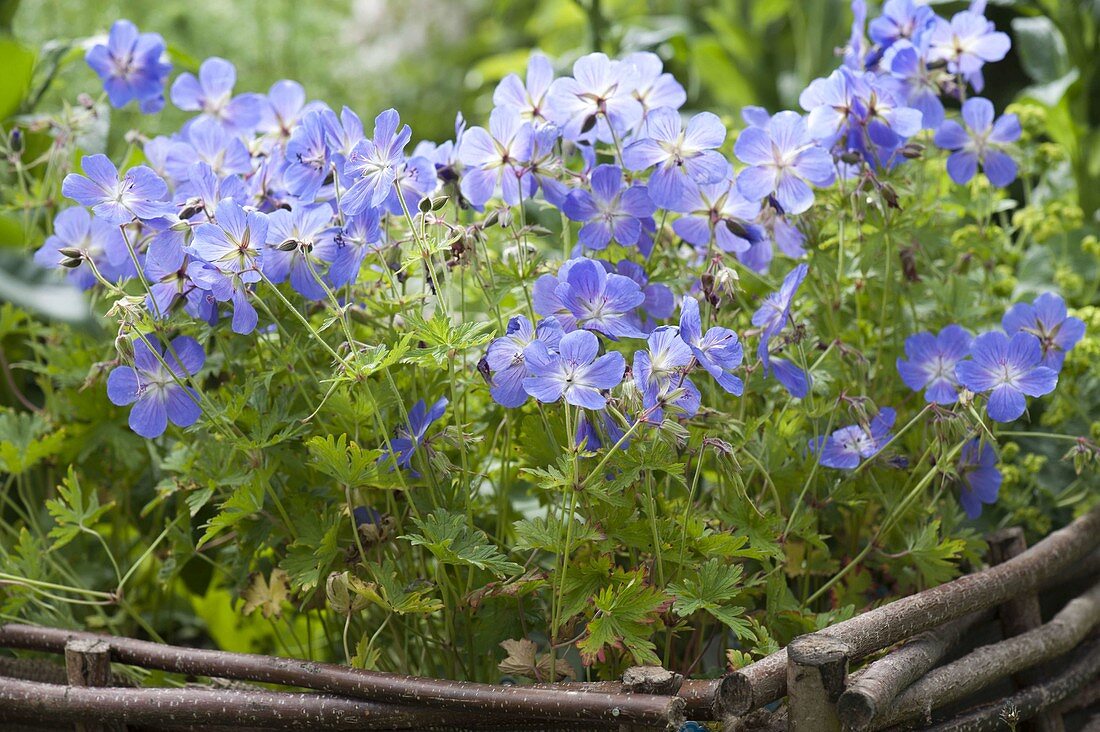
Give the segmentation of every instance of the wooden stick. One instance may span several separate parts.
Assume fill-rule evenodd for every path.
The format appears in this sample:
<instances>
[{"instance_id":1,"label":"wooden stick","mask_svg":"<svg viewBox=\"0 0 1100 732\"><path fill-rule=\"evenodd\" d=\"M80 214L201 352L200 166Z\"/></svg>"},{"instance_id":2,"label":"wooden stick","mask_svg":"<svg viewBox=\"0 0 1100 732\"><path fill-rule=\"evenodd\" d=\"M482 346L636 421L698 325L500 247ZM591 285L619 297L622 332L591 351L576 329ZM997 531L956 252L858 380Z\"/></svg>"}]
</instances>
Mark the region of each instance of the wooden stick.
<instances>
[{"instance_id":1,"label":"wooden stick","mask_svg":"<svg viewBox=\"0 0 1100 732\"><path fill-rule=\"evenodd\" d=\"M1066 568L1091 553L1100 543L1100 505L1064 528L1051 534L1026 553L1001 564L869 611L819 632L845 641L852 650L852 661L862 659L874 652L969 613L998 605L1017 594L1032 592ZM780 699L786 691L787 653L784 649L725 677L723 695L718 698L721 714L742 714Z\"/></svg>"},{"instance_id":2,"label":"wooden stick","mask_svg":"<svg viewBox=\"0 0 1100 732\"><path fill-rule=\"evenodd\" d=\"M1034 593L1016 595L1000 606L998 610L1003 636L1010 638L1040 627L1043 621L1038 596ZM993 533L987 537L991 563L1001 563L1026 551L1027 543L1023 529L1019 527L1009 527ZM1047 709L1019 726L1020 732L1065 732L1061 715L1055 709ZM1033 667L1016 672L1012 678L1017 690L1042 682L1046 675L1040 667Z\"/></svg>"},{"instance_id":3,"label":"wooden stick","mask_svg":"<svg viewBox=\"0 0 1100 732\"><path fill-rule=\"evenodd\" d=\"M838 713L846 729L858 731L867 729L877 714L890 706L898 695L937 664L966 632L983 621L992 618L992 612L979 611L950 622L941 627L923 632L879 660L866 667L848 686L838 701Z\"/></svg>"},{"instance_id":4,"label":"wooden stick","mask_svg":"<svg viewBox=\"0 0 1100 732\"><path fill-rule=\"evenodd\" d=\"M110 679L110 647L105 641L93 639L74 639L65 643L64 652L68 685L74 688L97 687L107 687ZM76 720L74 726L75 732L106 732L108 725L100 723ZM110 729L119 729L117 725L111 724Z\"/></svg>"},{"instance_id":5,"label":"wooden stick","mask_svg":"<svg viewBox=\"0 0 1100 732\"><path fill-rule=\"evenodd\" d=\"M213 676L304 688L382 702L532 719L648 724L652 726L679 725L685 720L685 701L679 697L625 693L587 692L494 685L433 679L355 669L337 665L275 657L176 647L126 638L97 636L89 633L15 624L0 625L0 647L63 652L66 641L81 638L109 641L115 662L189 675Z\"/></svg>"},{"instance_id":6,"label":"wooden stick","mask_svg":"<svg viewBox=\"0 0 1100 732\"><path fill-rule=\"evenodd\" d=\"M1042 684L1030 687L993 703L977 707L941 724L919 727L927 732L999 732L1005 729L1004 715L1010 711L1017 720L1029 719L1041 710L1054 706L1074 695L1100 674L1100 641L1095 641L1085 646L1078 651L1065 669ZM891 728L890 732L913 728L907 725Z\"/></svg>"},{"instance_id":7,"label":"wooden stick","mask_svg":"<svg viewBox=\"0 0 1100 732\"><path fill-rule=\"evenodd\" d=\"M880 727L929 714L932 709L962 699L996 681L1019 671L1053 659L1076 648L1092 628L1100 624L1100 582L1083 595L1070 601L1048 624L1001 642L981 647L960 659L930 672L899 695L886 715L874 721Z\"/></svg>"},{"instance_id":8,"label":"wooden stick","mask_svg":"<svg viewBox=\"0 0 1100 732\"><path fill-rule=\"evenodd\" d=\"M836 709L836 702L843 691L847 680L849 649L846 644L832 637L816 634L809 634L794 638L787 647L788 655L787 679L789 732L841 732L841 724Z\"/></svg>"}]
</instances>

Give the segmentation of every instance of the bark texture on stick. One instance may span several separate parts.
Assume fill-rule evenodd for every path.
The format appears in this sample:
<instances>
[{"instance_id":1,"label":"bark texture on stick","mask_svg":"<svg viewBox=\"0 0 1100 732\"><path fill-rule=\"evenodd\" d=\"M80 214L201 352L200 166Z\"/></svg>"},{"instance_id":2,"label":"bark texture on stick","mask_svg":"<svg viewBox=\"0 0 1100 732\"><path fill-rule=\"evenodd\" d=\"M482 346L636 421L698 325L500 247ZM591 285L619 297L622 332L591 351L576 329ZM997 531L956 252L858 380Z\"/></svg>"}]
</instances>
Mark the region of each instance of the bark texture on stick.
<instances>
[{"instance_id":1,"label":"bark texture on stick","mask_svg":"<svg viewBox=\"0 0 1100 732\"><path fill-rule=\"evenodd\" d=\"M189 675L211 676L292 686L383 702L480 713L486 715L512 715L531 719L593 721L677 726L685 720L685 701L679 697L642 694L592 692L504 686L434 679L362 670L336 665L284 658L175 647L140 640L16 624L0 625L0 647L63 652L66 642L75 639L108 640L115 662Z\"/></svg>"},{"instance_id":2,"label":"bark texture on stick","mask_svg":"<svg viewBox=\"0 0 1100 732\"><path fill-rule=\"evenodd\" d=\"M930 726L920 724L919 729L929 732L1000 732L1006 728L1004 717L1010 713L1018 720L1029 719L1042 710L1052 707L1075 695L1100 674L1100 641L1095 641L1082 647L1062 670L1042 684L1030 687L993 703L984 705L968 711L950 720ZM897 732L914 728L910 724L891 728L888 732Z\"/></svg>"},{"instance_id":3,"label":"bark texture on stick","mask_svg":"<svg viewBox=\"0 0 1100 732\"><path fill-rule=\"evenodd\" d=\"M79 688L84 687L105 687L109 685L111 672L110 663L110 646L105 641L90 639L75 639L67 642L64 649L67 681L70 686ZM76 720L74 726L75 732L105 732L123 729L116 725L90 721Z\"/></svg>"},{"instance_id":4,"label":"bark texture on stick","mask_svg":"<svg viewBox=\"0 0 1100 732\"><path fill-rule=\"evenodd\" d=\"M979 648L964 657L928 673L898 696L890 710L875 722L881 727L926 714L930 710L961 699L997 680L1055 658L1076 648L1093 628L1100 624L1100 582L1083 595L1072 600L1046 625L1006 640Z\"/></svg>"},{"instance_id":5,"label":"bark texture on stick","mask_svg":"<svg viewBox=\"0 0 1100 732\"><path fill-rule=\"evenodd\" d=\"M852 660L858 660L907 638L972 612L999 605L1017 594L1031 592L1055 578L1057 574L1092 552L1100 543L1100 505L1085 515L1047 537L1026 553L1001 564L869 611L819 632L845 641L852 649ZM777 700L786 692L787 653L784 649L726 677L729 695L721 701L722 711L727 714L741 714Z\"/></svg>"},{"instance_id":6,"label":"bark texture on stick","mask_svg":"<svg viewBox=\"0 0 1100 732\"><path fill-rule=\"evenodd\" d=\"M850 649L842 642L828 636L811 634L797 637L787 646L788 656L787 679L789 732L840 732L841 726L836 710L836 703L846 685Z\"/></svg>"},{"instance_id":7,"label":"bark texture on stick","mask_svg":"<svg viewBox=\"0 0 1100 732\"><path fill-rule=\"evenodd\" d=\"M889 707L897 696L937 664L958 642L961 637L979 623L991 617L991 611L979 611L950 622L939 628L921 633L899 648L863 669L857 678L853 679L839 699L838 713L846 729L857 730L868 729L874 717Z\"/></svg>"},{"instance_id":8,"label":"bark texture on stick","mask_svg":"<svg viewBox=\"0 0 1100 732\"><path fill-rule=\"evenodd\" d=\"M1010 638L1042 626L1042 615L1037 593L1027 593L1011 598L997 609L1004 637ZM993 533L987 537L991 562L997 564L1024 553L1028 547L1023 529L1019 527L1010 527ZM1056 710L1045 710L1019 726L1020 732L1064 732L1062 717ZM1034 667L1013 674L1013 681L1018 689L1043 682L1045 675L1042 668Z\"/></svg>"}]
</instances>

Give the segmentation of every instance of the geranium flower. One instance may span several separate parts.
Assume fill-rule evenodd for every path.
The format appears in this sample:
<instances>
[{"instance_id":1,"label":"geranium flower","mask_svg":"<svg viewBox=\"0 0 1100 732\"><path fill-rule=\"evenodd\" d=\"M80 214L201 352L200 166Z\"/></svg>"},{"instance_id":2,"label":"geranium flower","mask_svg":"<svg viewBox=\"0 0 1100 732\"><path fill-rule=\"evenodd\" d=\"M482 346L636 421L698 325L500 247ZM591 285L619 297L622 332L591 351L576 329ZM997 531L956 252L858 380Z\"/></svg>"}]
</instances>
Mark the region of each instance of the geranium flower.
<instances>
[{"instance_id":1,"label":"geranium flower","mask_svg":"<svg viewBox=\"0 0 1100 732\"><path fill-rule=\"evenodd\" d=\"M904 383L910 388L918 392L924 390L926 402L944 405L953 404L958 398L958 383L955 372L957 364L968 356L972 339L971 335L959 325L949 325L935 335L929 332L921 332L908 337L905 342L905 350L908 360L898 358L897 369Z\"/></svg>"},{"instance_id":2,"label":"geranium flower","mask_svg":"<svg viewBox=\"0 0 1100 732\"><path fill-rule=\"evenodd\" d=\"M994 447L975 438L963 446L957 466L958 472L963 481L959 486L959 501L970 519L976 519L981 516L983 504L992 504L996 502L1002 481L1002 475L996 467L997 457Z\"/></svg>"},{"instance_id":3,"label":"geranium flower","mask_svg":"<svg viewBox=\"0 0 1100 732\"><path fill-rule=\"evenodd\" d=\"M742 379L732 373L743 362L743 349L735 332L727 328L715 326L703 333L698 302L694 297L685 297L681 304L681 317L679 327L679 335L689 347L698 362L718 383L725 391L739 397L743 392L744 385Z\"/></svg>"},{"instance_id":4,"label":"geranium flower","mask_svg":"<svg viewBox=\"0 0 1100 732\"><path fill-rule=\"evenodd\" d=\"M573 76L556 79L550 86L547 102L547 118L561 128L566 139L576 140L595 128L598 139L610 143L615 136L621 137L636 125L643 115L642 105L634 96L638 73L634 65L620 61L612 61L604 53L592 53L578 59L573 65Z\"/></svg>"},{"instance_id":5,"label":"geranium flower","mask_svg":"<svg viewBox=\"0 0 1100 732\"><path fill-rule=\"evenodd\" d=\"M401 468L409 468L414 454L426 442L425 438L428 428L436 421L442 417L449 402L444 396L434 403L429 410L424 399L419 400L408 413L408 422L405 427L399 428L396 432L397 436L390 441L390 445L394 451L397 466ZM381 456L380 461L387 461L391 454L387 452Z\"/></svg>"},{"instance_id":6,"label":"geranium flower","mask_svg":"<svg viewBox=\"0 0 1100 732\"><path fill-rule=\"evenodd\" d=\"M606 398L600 393L621 383L625 369L625 361L621 353L613 352L598 357L599 341L593 333L581 330L566 334L560 340L557 353L551 353L544 341L534 340L523 352L529 375L523 380L524 390L541 402L555 402L562 399L575 406L596 410L606 407Z\"/></svg>"},{"instance_id":7,"label":"geranium flower","mask_svg":"<svg viewBox=\"0 0 1100 732\"><path fill-rule=\"evenodd\" d=\"M1011 46L1011 42L1007 34L996 31L994 23L986 19L982 14L967 10L955 14L950 21L937 17L929 36L929 62L947 62L947 68L953 74L962 74L979 93L982 89L983 83L981 70L985 63L999 61L1004 58Z\"/></svg>"},{"instance_id":8,"label":"geranium flower","mask_svg":"<svg viewBox=\"0 0 1100 732\"><path fill-rule=\"evenodd\" d=\"M389 109L376 116L373 139L358 141L344 165L344 173L353 182L341 199L341 210L350 215L358 214L368 207L377 208L386 200L397 174L398 167L405 161L404 149L411 137L411 130L407 124L398 129L400 119L396 110Z\"/></svg>"},{"instance_id":9,"label":"geranium flower","mask_svg":"<svg viewBox=\"0 0 1100 732\"><path fill-rule=\"evenodd\" d=\"M634 96L642 105L644 115L648 116L649 112L660 108L679 109L686 102L687 96L683 87L672 74L663 71L663 63L660 57L651 52L634 52L625 57L623 62L634 66L637 72Z\"/></svg>"},{"instance_id":10,"label":"geranium flower","mask_svg":"<svg viewBox=\"0 0 1100 732\"><path fill-rule=\"evenodd\" d=\"M672 209L685 214L673 222L672 227L675 233L685 241L701 249L706 249L712 241L722 251L729 253L738 253L746 251L754 244L765 240L766 234L763 228L752 222L759 214L760 204L744 197L738 189L727 163L728 177L716 183L705 184L687 183L679 205Z\"/></svg>"},{"instance_id":11,"label":"geranium flower","mask_svg":"<svg viewBox=\"0 0 1100 732\"><path fill-rule=\"evenodd\" d=\"M512 206L533 195L535 182L527 173L526 164L531 155L533 130L532 125L506 109L497 108L490 115L489 130L479 127L472 127L464 131L458 157L465 167L460 186L462 194L473 206L481 208L498 191L505 204Z\"/></svg>"},{"instance_id":12,"label":"geranium flower","mask_svg":"<svg viewBox=\"0 0 1100 732\"><path fill-rule=\"evenodd\" d=\"M801 116L795 112L785 111L774 115L766 128L750 127L742 132L735 143L735 155L749 166L738 175L737 184L740 191L747 199L757 201L772 194L786 213L797 214L808 210L815 197L809 185L826 186L832 183L835 173L832 157L828 152L814 143Z\"/></svg>"},{"instance_id":13,"label":"geranium flower","mask_svg":"<svg viewBox=\"0 0 1100 732\"><path fill-rule=\"evenodd\" d=\"M116 108L122 108L133 100L137 100L141 112L148 114L160 111L165 103L163 88L172 68L171 64L161 60L166 50L166 45L162 37L155 33L139 33L137 27L128 20L121 19L112 24L106 44L97 44L86 52L85 61L102 80L111 105Z\"/></svg>"},{"instance_id":14,"label":"geranium flower","mask_svg":"<svg viewBox=\"0 0 1100 732\"><path fill-rule=\"evenodd\" d=\"M622 154L623 165L630 170L643 170L658 166L648 179L647 187L653 202L657 207L672 209L680 203L688 180L703 184L719 182L726 176L729 163L717 150L725 140L726 130L716 115L706 112L693 116L685 129L679 113L670 108L659 108L648 114L640 135L624 148Z\"/></svg>"},{"instance_id":15,"label":"geranium flower","mask_svg":"<svg viewBox=\"0 0 1100 732\"><path fill-rule=\"evenodd\" d=\"M168 191L166 182L150 168L143 165L128 169L120 179L118 169L105 154L83 156L81 164L84 175L71 173L64 178L62 185L62 195L92 209L95 215L110 224L119 225L126 224L134 219L149 220L174 214L174 206L163 200L167 195Z\"/></svg>"},{"instance_id":16,"label":"geranium flower","mask_svg":"<svg viewBox=\"0 0 1100 732\"><path fill-rule=\"evenodd\" d=\"M232 63L222 58L210 57L201 64L198 76L185 71L177 78L170 89L170 98L176 107L185 111L197 111L201 113L200 119L205 117L215 120L223 129L235 135L249 133L254 129L260 118L261 113L262 97L252 93L242 94L235 97L231 94L236 81L236 70Z\"/></svg>"},{"instance_id":17,"label":"geranium flower","mask_svg":"<svg viewBox=\"0 0 1100 732\"><path fill-rule=\"evenodd\" d=\"M934 25L936 18L935 12L928 6L920 3L919 0L887 0L883 6L880 16L870 21L868 31L870 38L883 46L890 46L900 40L911 39Z\"/></svg>"},{"instance_id":18,"label":"geranium flower","mask_svg":"<svg viewBox=\"0 0 1100 732\"><path fill-rule=\"evenodd\" d=\"M288 137L303 116L310 111L321 109L321 105L317 102L306 104L306 92L300 83L290 80L281 80L274 83L266 96L261 96L260 115L257 130L262 133L272 134L282 138Z\"/></svg>"},{"instance_id":19,"label":"geranium flower","mask_svg":"<svg viewBox=\"0 0 1100 732\"><path fill-rule=\"evenodd\" d=\"M490 393L495 402L509 408L519 407L529 396L524 388L524 379L528 374L523 351L535 340L543 341L550 353L556 352L563 334L561 326L554 318L543 319L534 328L525 316L513 316L508 323L505 335L494 340L488 347L485 362L490 372Z\"/></svg>"},{"instance_id":20,"label":"geranium flower","mask_svg":"<svg viewBox=\"0 0 1100 732\"><path fill-rule=\"evenodd\" d=\"M1012 335L1018 332L1030 333L1039 338L1043 354L1042 365L1056 372L1060 372L1067 352L1073 349L1085 334L1085 324L1080 318L1068 316L1065 300L1055 293L1043 293L1036 298L1032 304L1015 303L1003 317L1002 326L1008 335Z\"/></svg>"},{"instance_id":21,"label":"geranium flower","mask_svg":"<svg viewBox=\"0 0 1100 732\"><path fill-rule=\"evenodd\" d=\"M283 173L283 180L288 192L308 202L313 201L325 183L330 171L330 154L326 136L326 129L323 112L315 111L305 114L300 125L295 128L287 142L285 154L287 165Z\"/></svg>"},{"instance_id":22,"label":"geranium flower","mask_svg":"<svg viewBox=\"0 0 1100 732\"><path fill-rule=\"evenodd\" d=\"M536 52L531 54L527 65L525 82L516 74L512 73L505 76L494 90L493 101L495 107L507 111L516 116L523 122L529 122L536 127L544 126L548 121L545 111L546 98L554 78L554 72L551 62L545 55Z\"/></svg>"},{"instance_id":23,"label":"geranium flower","mask_svg":"<svg viewBox=\"0 0 1100 732\"><path fill-rule=\"evenodd\" d=\"M605 249L612 239L624 246L635 245L641 233L641 219L652 215L656 209L644 186L625 186L621 169L617 166L604 164L596 167L590 176L591 190L577 189L570 192L563 203L562 210L571 220L585 222L578 235L578 241L584 247L596 250Z\"/></svg>"},{"instance_id":24,"label":"geranium flower","mask_svg":"<svg viewBox=\"0 0 1100 732\"><path fill-rule=\"evenodd\" d=\"M891 408L883 408L871 421L869 425L858 424L844 427L835 431L825 439L820 451L820 462L822 466L840 469L855 469L863 460L876 456L890 439L890 431L896 419L896 412ZM812 442L810 447L817 449Z\"/></svg>"},{"instance_id":25,"label":"geranium flower","mask_svg":"<svg viewBox=\"0 0 1100 732\"><path fill-rule=\"evenodd\" d=\"M972 343L971 352L972 360L957 363L956 375L960 384L975 393L990 393L987 410L991 419L1000 422L1010 422L1020 417L1026 409L1026 396L1038 397L1050 393L1057 386L1058 374L1042 364L1042 351L1039 339L1030 333L1018 332L1010 337L1000 332L990 332L978 336Z\"/></svg>"},{"instance_id":26,"label":"geranium flower","mask_svg":"<svg viewBox=\"0 0 1100 732\"><path fill-rule=\"evenodd\" d=\"M536 281L533 292L534 310L542 316L557 318L564 330L571 331L579 328L597 331L613 338L643 336L632 322L633 311L645 301L645 295L635 281L622 275L608 273L600 263L584 258L576 258L564 263L556 276L544 275Z\"/></svg>"},{"instance_id":27,"label":"geranium flower","mask_svg":"<svg viewBox=\"0 0 1100 732\"><path fill-rule=\"evenodd\" d=\"M1006 114L995 120L994 106L989 100L975 96L963 103L962 114L966 129L953 120L946 120L936 131L933 142L941 148L954 151L948 158L947 170L952 180L961 185L970 181L976 173L980 163L991 184L1000 187L1006 186L1016 179L1017 166L1014 160L1004 151L1005 147L1020 138L1022 130L1016 114Z\"/></svg>"},{"instance_id":28,"label":"geranium flower","mask_svg":"<svg viewBox=\"0 0 1100 732\"><path fill-rule=\"evenodd\" d=\"M267 216L256 211L246 210L230 199L225 199L217 204L215 223L204 223L195 228L193 239L187 250L204 261L208 262L224 274L238 275L245 282L255 282L261 279L259 271L262 261L262 249L267 237L268 227Z\"/></svg>"},{"instance_id":29,"label":"geranium flower","mask_svg":"<svg viewBox=\"0 0 1100 732\"><path fill-rule=\"evenodd\" d=\"M697 388L685 374L695 358L692 348L681 338L680 329L675 326L664 326L652 331L647 340L648 349L635 352L632 371L635 384L642 395L643 407L649 414L648 420L659 424L663 419L663 410L655 406L668 394L676 390L684 391L672 402L684 412L684 416L691 417L697 412L702 399Z\"/></svg>"},{"instance_id":30,"label":"geranium flower","mask_svg":"<svg viewBox=\"0 0 1100 732\"><path fill-rule=\"evenodd\" d=\"M218 121L210 118L200 118L187 126L182 136L169 145L165 162L166 171L174 180L181 181L186 179L192 166L199 162L206 163L218 177L245 174L252 172L252 159L243 141L236 135L227 131Z\"/></svg>"},{"instance_id":31,"label":"geranium flower","mask_svg":"<svg viewBox=\"0 0 1100 732\"><path fill-rule=\"evenodd\" d=\"M129 424L132 430L141 436L152 439L163 434L169 421L181 427L187 427L195 423L201 414L197 392L191 387L182 386L178 383L197 373L204 364L205 354L198 342L188 336L179 336L172 341L166 354L158 344L150 344L148 336L141 336L134 342L134 366L119 366L112 370L107 381L108 396L113 404L120 406L133 404L129 418ZM162 358L169 368L165 368L157 356Z\"/></svg>"},{"instance_id":32,"label":"geranium flower","mask_svg":"<svg viewBox=\"0 0 1100 732\"><path fill-rule=\"evenodd\" d=\"M307 299L318 300L326 297L325 289L319 280L323 273L323 269L336 255L336 245L334 240L322 235L330 226L333 214L332 208L327 202L300 206L291 210L279 209L268 215L267 246L263 258L262 271L271 282L277 284L289 279L293 289ZM289 250L281 247L285 243L295 243Z\"/></svg>"},{"instance_id":33,"label":"geranium flower","mask_svg":"<svg viewBox=\"0 0 1100 732\"><path fill-rule=\"evenodd\" d=\"M106 280L114 282L136 273L119 227L99 218L91 216L85 208L74 206L63 210L54 219L53 228L54 232L34 254L34 261L40 266L46 268L63 268L67 271L69 281L84 291L93 287L98 283L87 262L91 262ZM60 253L61 249L74 249L80 252L81 257L75 268L62 265L75 258Z\"/></svg>"},{"instance_id":34,"label":"geranium flower","mask_svg":"<svg viewBox=\"0 0 1100 732\"><path fill-rule=\"evenodd\" d=\"M332 259L328 274L329 280L335 288L355 283L364 260L368 252L375 251L382 237L378 210L369 208L358 215L347 217L343 226L329 228L322 234L321 248L332 253Z\"/></svg>"}]
</instances>

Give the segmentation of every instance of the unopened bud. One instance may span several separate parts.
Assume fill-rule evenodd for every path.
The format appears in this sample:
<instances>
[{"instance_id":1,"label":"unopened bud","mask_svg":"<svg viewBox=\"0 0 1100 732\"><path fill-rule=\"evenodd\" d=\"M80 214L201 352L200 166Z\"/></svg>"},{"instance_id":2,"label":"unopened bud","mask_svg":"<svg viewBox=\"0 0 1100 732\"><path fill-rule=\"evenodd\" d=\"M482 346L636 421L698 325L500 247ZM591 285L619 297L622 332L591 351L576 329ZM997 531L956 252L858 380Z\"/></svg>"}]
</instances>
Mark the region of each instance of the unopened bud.
<instances>
[{"instance_id":1,"label":"unopened bud","mask_svg":"<svg viewBox=\"0 0 1100 732\"><path fill-rule=\"evenodd\" d=\"M880 191L884 200L890 208L900 209L899 200L896 191L888 184L882 184Z\"/></svg>"},{"instance_id":2,"label":"unopened bud","mask_svg":"<svg viewBox=\"0 0 1100 732\"><path fill-rule=\"evenodd\" d=\"M499 209L493 209L485 218L483 224L484 228L487 228L496 224L499 219Z\"/></svg>"},{"instance_id":3,"label":"unopened bud","mask_svg":"<svg viewBox=\"0 0 1100 732\"><path fill-rule=\"evenodd\" d=\"M133 343L127 336L119 335L115 340L114 345L117 352L122 360L127 361L132 361L134 357L134 348Z\"/></svg>"},{"instance_id":4,"label":"unopened bud","mask_svg":"<svg viewBox=\"0 0 1100 732\"><path fill-rule=\"evenodd\" d=\"M908 159L919 159L923 154L925 150L925 146L916 142L910 142L901 147L900 151L902 156Z\"/></svg>"},{"instance_id":5,"label":"unopened bud","mask_svg":"<svg viewBox=\"0 0 1100 732\"><path fill-rule=\"evenodd\" d=\"M302 244L297 240L292 238L288 238L275 247L280 251L287 252L297 249Z\"/></svg>"},{"instance_id":6,"label":"unopened bud","mask_svg":"<svg viewBox=\"0 0 1100 732\"><path fill-rule=\"evenodd\" d=\"M63 256L69 258L81 259L84 257L84 253L81 249L74 247L61 247L56 251Z\"/></svg>"},{"instance_id":7,"label":"unopened bud","mask_svg":"<svg viewBox=\"0 0 1100 732\"><path fill-rule=\"evenodd\" d=\"M189 219L194 216L203 211L204 207L201 199L192 198L187 200L184 207L178 214L180 219Z\"/></svg>"},{"instance_id":8,"label":"unopened bud","mask_svg":"<svg viewBox=\"0 0 1100 732\"><path fill-rule=\"evenodd\" d=\"M60 261L59 265L65 268L74 269L80 266L82 262L82 258L78 258L66 257Z\"/></svg>"},{"instance_id":9,"label":"unopened bud","mask_svg":"<svg viewBox=\"0 0 1100 732\"><path fill-rule=\"evenodd\" d=\"M422 213L426 213L432 210L432 203L431 199L427 198L422 198L418 203L418 210Z\"/></svg>"},{"instance_id":10,"label":"unopened bud","mask_svg":"<svg viewBox=\"0 0 1100 732\"><path fill-rule=\"evenodd\" d=\"M22 153L24 149L24 137L21 129L17 127L12 129L9 138L9 146L12 152L17 155Z\"/></svg>"},{"instance_id":11,"label":"unopened bud","mask_svg":"<svg viewBox=\"0 0 1100 732\"><path fill-rule=\"evenodd\" d=\"M437 211L443 209L448 204L450 197L446 195L440 195L431 199L430 204L430 209L433 211Z\"/></svg>"},{"instance_id":12,"label":"unopened bud","mask_svg":"<svg viewBox=\"0 0 1100 732\"><path fill-rule=\"evenodd\" d=\"M862 156L860 152L852 150L848 150L840 155L840 160L848 164L857 164L862 161Z\"/></svg>"}]
</instances>

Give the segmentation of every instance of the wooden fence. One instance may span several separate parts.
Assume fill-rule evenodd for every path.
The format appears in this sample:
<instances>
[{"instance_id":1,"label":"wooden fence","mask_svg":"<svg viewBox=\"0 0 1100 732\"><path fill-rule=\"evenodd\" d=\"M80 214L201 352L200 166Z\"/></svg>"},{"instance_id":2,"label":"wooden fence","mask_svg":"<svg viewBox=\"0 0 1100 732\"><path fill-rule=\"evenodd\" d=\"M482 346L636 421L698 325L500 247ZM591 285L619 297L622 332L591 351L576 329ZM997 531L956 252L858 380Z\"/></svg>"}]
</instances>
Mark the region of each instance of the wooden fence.
<instances>
[{"instance_id":1,"label":"wooden fence","mask_svg":"<svg viewBox=\"0 0 1100 732\"><path fill-rule=\"evenodd\" d=\"M686 720L712 721L721 729L817 732L924 729L1059 732L1064 711L1092 709L1100 727L1100 513L1100 506L1027 550L1018 529L990 536L990 567L793 640L787 648L716 680L686 680L664 669L632 668L620 682L543 684L511 686L421 678L292 659L176 647L139 640L15 624L0 625L0 647L63 654L66 666L35 660L0 658L0 723L85 730L150 729L312 729L675 729ZM178 688L137 688L122 686L110 671L113 663L219 680L216 684ZM999 624L1001 639L943 663L977 627ZM1056 586L1073 597L1044 624L1036 593ZM990 692L1008 681L1009 694L989 702ZM278 685L299 691L283 691L220 680Z\"/></svg>"}]
</instances>

